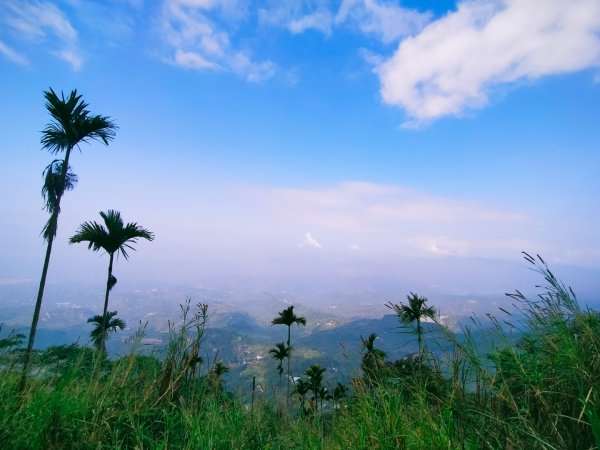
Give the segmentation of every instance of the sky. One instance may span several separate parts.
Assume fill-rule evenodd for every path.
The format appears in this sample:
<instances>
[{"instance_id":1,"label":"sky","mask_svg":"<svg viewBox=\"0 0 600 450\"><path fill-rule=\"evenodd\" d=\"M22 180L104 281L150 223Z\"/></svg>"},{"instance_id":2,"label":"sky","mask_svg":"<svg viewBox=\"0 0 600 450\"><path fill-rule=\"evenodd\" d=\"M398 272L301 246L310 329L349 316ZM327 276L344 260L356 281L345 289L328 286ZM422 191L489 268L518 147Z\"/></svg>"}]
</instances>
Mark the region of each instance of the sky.
<instances>
[{"instance_id":1,"label":"sky","mask_svg":"<svg viewBox=\"0 0 600 450\"><path fill-rule=\"evenodd\" d=\"M159 0L3 0L0 4L0 123L4 169L0 184L0 280L38 279L45 245L39 234L47 218L41 196L42 170L54 157L41 149L40 132L49 121L42 92L50 88L66 94L77 88L93 113L110 116L120 128L110 145L82 144L70 163L80 182L64 197L49 278L64 281L103 276L108 258L67 242L82 222L101 219L97 212L113 209L157 234L154 243L140 242L130 260L117 262L117 273L140 280L193 281L207 276L347 273L353 277L384 272L400 275L410 267L420 267L425 279L429 263L467 281L487 276L484 261L505 261L523 268L521 251L540 254L552 265L578 267L596 276L600 268L599 209L600 176L600 0Z\"/></svg>"}]
</instances>

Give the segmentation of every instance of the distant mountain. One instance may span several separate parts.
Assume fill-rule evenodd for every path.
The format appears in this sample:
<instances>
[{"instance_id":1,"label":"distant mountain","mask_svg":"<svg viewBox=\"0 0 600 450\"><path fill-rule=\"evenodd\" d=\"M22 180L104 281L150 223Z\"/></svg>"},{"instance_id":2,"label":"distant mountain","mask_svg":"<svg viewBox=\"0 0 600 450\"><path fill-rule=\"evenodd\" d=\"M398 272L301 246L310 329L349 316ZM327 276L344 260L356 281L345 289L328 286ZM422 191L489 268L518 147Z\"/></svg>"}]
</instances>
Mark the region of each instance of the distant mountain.
<instances>
[{"instance_id":1,"label":"distant mountain","mask_svg":"<svg viewBox=\"0 0 600 450\"><path fill-rule=\"evenodd\" d=\"M417 351L417 343L410 327L403 327L374 290L364 297L344 289L336 291L307 291L308 302L297 292L258 290L247 290L240 284L224 291L203 287L181 287L163 286L146 288L119 286L111 297L110 310L116 310L127 323L127 330L113 335L108 343L109 353L115 357L128 353L132 345L131 338L138 330L144 329L144 336L137 351L160 354L168 339L169 324L179 324L181 317L181 306L189 297L192 306L198 303L208 303L209 319L200 353L205 362L205 370L217 357L232 369L225 379L233 387L246 388L255 376L265 386L279 386L279 377L275 369L276 363L269 358L268 351L277 342L286 341L286 327L270 325L279 311L294 303L297 314L307 317L307 327L293 327L293 375L300 375L311 363L326 366L329 382L346 382L359 371L362 346L360 338L375 332L378 336L376 346L387 353L390 360L395 360ZM74 343L88 345L90 327L86 319L101 310L103 290L82 285L66 285L49 284L43 306L35 348ZM465 325L474 325L467 317L473 314L483 317L485 312L498 310L498 306L511 304L504 295L472 295L441 294L429 300L441 313L441 320L452 329L459 330ZM4 332L13 328L26 334L30 323L36 286L35 282L0 284L0 323L4 323ZM425 343L437 354L447 353L451 348L436 324L425 323ZM474 335L484 353L492 345L490 335L475 328ZM403 295L390 299L397 303L404 300Z\"/></svg>"}]
</instances>

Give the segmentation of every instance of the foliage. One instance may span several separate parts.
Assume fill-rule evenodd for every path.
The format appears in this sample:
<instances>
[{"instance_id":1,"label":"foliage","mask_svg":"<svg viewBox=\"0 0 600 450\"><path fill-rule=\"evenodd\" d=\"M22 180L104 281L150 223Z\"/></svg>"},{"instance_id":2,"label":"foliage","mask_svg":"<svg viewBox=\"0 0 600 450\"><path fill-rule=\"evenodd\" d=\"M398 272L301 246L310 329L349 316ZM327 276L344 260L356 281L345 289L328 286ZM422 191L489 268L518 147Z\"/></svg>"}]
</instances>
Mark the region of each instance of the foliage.
<instances>
[{"instance_id":1,"label":"foliage","mask_svg":"<svg viewBox=\"0 0 600 450\"><path fill-rule=\"evenodd\" d=\"M354 379L349 391L342 383L329 390L323 366L311 365L293 387L300 407L281 411L263 399L249 405L241 403L240 397L226 393L219 379L228 369L215 355L213 366L202 373L202 361L198 357L207 318L207 306L199 304L193 314L190 301L182 306L182 321L169 325L169 340L161 358L131 354L115 361L105 360L99 377L90 373L88 360L97 354L75 346L51 348L39 356L36 375L23 393L14 391L19 375L5 364L0 365L0 441L10 448L99 448L147 448L348 449L552 449L571 450L599 448L600 441L599 396L600 386L600 314L580 306L572 290L564 287L539 257L526 256L527 261L545 278L544 292L532 300L518 292L509 295L517 308L504 320L489 316L496 335L494 351L484 352L473 343L474 332L467 329L458 334L446 329L444 337L452 349L444 354L411 355L392 363L376 352L376 335L363 338L363 377ZM368 387L364 381L367 366L378 380ZM519 340L509 337L518 328Z\"/></svg>"},{"instance_id":2,"label":"foliage","mask_svg":"<svg viewBox=\"0 0 600 450\"><path fill-rule=\"evenodd\" d=\"M385 373L387 353L379 349L375 348L375 341L377 337L376 333L371 333L366 339L362 336L360 336L363 353L361 367L363 374L363 379L367 387L370 388L377 384L384 371Z\"/></svg>"},{"instance_id":3,"label":"foliage","mask_svg":"<svg viewBox=\"0 0 600 450\"><path fill-rule=\"evenodd\" d=\"M91 340L98 351L100 351L105 348L105 341L107 340L109 332L114 332L118 329L123 330L126 325L124 321L117 317L118 311L108 311L105 316L99 315L95 315L87 320L87 322L93 324L94 327L90 333Z\"/></svg>"},{"instance_id":4,"label":"foliage","mask_svg":"<svg viewBox=\"0 0 600 450\"><path fill-rule=\"evenodd\" d=\"M306 318L301 316L297 316L294 312L294 306L292 305L287 308L279 312L277 317L272 320L272 325L284 325L288 327L288 331L287 346L291 348L291 326L295 324L298 326L306 326Z\"/></svg>"},{"instance_id":5,"label":"foliage","mask_svg":"<svg viewBox=\"0 0 600 450\"><path fill-rule=\"evenodd\" d=\"M282 342L276 343L275 347L269 350L269 354L273 359L278 361L277 370L280 376L280 378L284 371L283 366L283 360L289 357L291 349Z\"/></svg>"},{"instance_id":6,"label":"foliage","mask_svg":"<svg viewBox=\"0 0 600 450\"><path fill-rule=\"evenodd\" d=\"M27 381L28 370L33 350L53 244L56 235L60 210L61 198L65 191L73 188L76 182L76 176L70 172L70 155L73 149L84 142L89 142L93 140L100 141L106 145L115 137L117 127L107 116L93 115L87 110L88 105L74 89L66 99L63 93L60 99L53 90L43 92L46 102L45 106L52 119L43 130L41 140L42 148L53 154L64 152L64 160L55 160L47 166L44 172L44 186L42 190L46 208L51 215L41 232L46 242L46 251L26 350L19 387L20 392L24 389Z\"/></svg>"},{"instance_id":7,"label":"foliage","mask_svg":"<svg viewBox=\"0 0 600 450\"><path fill-rule=\"evenodd\" d=\"M83 223L75 234L69 240L70 244L84 242L88 242L88 249L95 251L104 250L108 255L120 254L127 260L129 256L126 250L134 250L132 244L136 243L138 239L145 239L151 242L154 238L154 234L136 223L128 223L125 225L119 211L109 210L108 211L99 213L105 223L103 225L93 221Z\"/></svg>"},{"instance_id":8,"label":"foliage","mask_svg":"<svg viewBox=\"0 0 600 450\"><path fill-rule=\"evenodd\" d=\"M42 190L42 194L45 204L44 208L50 213L50 217L46 223L42 231L42 235L46 241L56 236L57 222L58 215L60 212L60 199L65 191L74 189L77 182L77 176L70 171L70 166L66 173L64 179L62 177L62 172L64 161L55 159L46 167L43 173L44 183Z\"/></svg>"},{"instance_id":9,"label":"foliage","mask_svg":"<svg viewBox=\"0 0 600 450\"><path fill-rule=\"evenodd\" d=\"M0 355L7 352L11 351L13 349L21 346L23 342L25 337L22 333L18 333L14 330L11 330L6 337L0 338ZM0 334L4 328L4 324L0 322Z\"/></svg>"},{"instance_id":10,"label":"foliage","mask_svg":"<svg viewBox=\"0 0 600 450\"><path fill-rule=\"evenodd\" d=\"M118 322L111 326L109 322L116 313L108 313L109 293L117 282L117 278L113 275L113 259L115 254L122 254L127 261L128 257L127 250L135 250L132 246L139 239L154 240L154 234L135 223L124 224L119 211L110 210L98 213L104 219L104 226L95 222L86 222L82 224L76 233L68 240L71 244L75 243L88 242L88 248L94 251L105 250L109 256L109 262L104 304L102 315L93 317L89 322L94 322L96 318L104 319L104 323L94 329L93 333L97 331L99 336L92 335L92 339L97 348L99 353L105 353L106 334L110 331L114 331L118 328L123 329L126 324Z\"/></svg>"},{"instance_id":11,"label":"foliage","mask_svg":"<svg viewBox=\"0 0 600 450\"><path fill-rule=\"evenodd\" d=\"M396 304L389 302L385 305L389 308L393 310L396 315L403 324L409 324L416 323L415 333L417 337L419 348L419 357L422 357L423 352L422 347L423 337L422 322L427 319L435 319L436 309L432 306L427 305L428 299L411 292L407 297L408 301L408 304Z\"/></svg>"},{"instance_id":12,"label":"foliage","mask_svg":"<svg viewBox=\"0 0 600 450\"><path fill-rule=\"evenodd\" d=\"M291 341L291 327L295 324L298 326L306 326L306 317L298 316L294 313L294 306L292 305L287 308L279 312L277 317L272 320L272 325L284 325L288 327L287 340L287 377L288 381L287 386L287 398L289 404L290 395L291 373L290 363L292 350Z\"/></svg>"},{"instance_id":13,"label":"foliage","mask_svg":"<svg viewBox=\"0 0 600 450\"><path fill-rule=\"evenodd\" d=\"M52 119L42 132L42 148L54 154L71 149L81 143L87 143L93 140L100 141L106 145L114 138L118 127L107 116L93 115L87 110L88 104L82 100L81 96L74 89L66 99L62 92L60 99L51 87L48 91L43 91L46 102L45 106Z\"/></svg>"}]
</instances>

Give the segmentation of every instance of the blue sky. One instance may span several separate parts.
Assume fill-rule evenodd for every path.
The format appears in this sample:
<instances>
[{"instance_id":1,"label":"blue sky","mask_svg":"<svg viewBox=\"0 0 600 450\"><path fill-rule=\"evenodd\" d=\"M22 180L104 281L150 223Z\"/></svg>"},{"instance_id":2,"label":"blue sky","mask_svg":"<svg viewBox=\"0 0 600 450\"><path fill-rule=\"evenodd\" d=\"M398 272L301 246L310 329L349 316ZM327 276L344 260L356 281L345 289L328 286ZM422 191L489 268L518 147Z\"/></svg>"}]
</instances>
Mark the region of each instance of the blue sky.
<instances>
[{"instance_id":1,"label":"blue sky","mask_svg":"<svg viewBox=\"0 0 600 450\"><path fill-rule=\"evenodd\" d=\"M41 92L49 87L67 93L76 87L95 113L111 116L121 128L111 146L83 145L70 162L81 181L65 198L50 276L66 280L104 270L105 260L65 241L83 220L99 220L98 211L111 208L157 233L156 242L139 244L139 252L119 270L138 277L192 280L201 274L267 273L357 261L393 272L416 258L454 267L467 259L520 261L520 250L541 254L552 263L600 269L599 208L600 0L484 0L458 1L330 0L164 0L158 1L4 0L0 6L0 80L4 167L0 188L5 193L0 202L0 278L37 278L42 262L43 243L38 233L46 219L40 194L42 170L53 158L39 149L40 131L48 121Z\"/></svg>"}]
</instances>

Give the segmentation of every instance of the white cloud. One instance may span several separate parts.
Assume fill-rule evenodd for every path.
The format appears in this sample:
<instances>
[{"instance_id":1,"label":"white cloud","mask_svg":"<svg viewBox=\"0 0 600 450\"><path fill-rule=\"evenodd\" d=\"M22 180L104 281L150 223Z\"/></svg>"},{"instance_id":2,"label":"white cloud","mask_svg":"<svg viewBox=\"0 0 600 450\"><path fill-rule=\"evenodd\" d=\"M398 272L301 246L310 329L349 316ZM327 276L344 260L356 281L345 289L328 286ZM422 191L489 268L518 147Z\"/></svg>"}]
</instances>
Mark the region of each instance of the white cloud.
<instances>
[{"instance_id":1,"label":"white cloud","mask_svg":"<svg viewBox=\"0 0 600 450\"><path fill-rule=\"evenodd\" d=\"M460 3L457 10L431 23L420 33L401 42L393 57L376 68L381 82L381 95L385 103L402 106L411 119L404 125L417 126L443 116L459 115L468 109L481 107L488 103L489 94L494 87L524 79L533 79L549 75L572 72L600 65L600 2L596 0L487 0L473 0Z\"/></svg>"},{"instance_id":2,"label":"white cloud","mask_svg":"<svg viewBox=\"0 0 600 450\"><path fill-rule=\"evenodd\" d=\"M78 49L78 34L64 13L55 4L44 1L24 1L6 0L0 4L0 19L7 29L13 33L17 40L44 47L61 59L69 63L74 70L78 70L82 66L83 59Z\"/></svg>"},{"instance_id":3,"label":"white cloud","mask_svg":"<svg viewBox=\"0 0 600 450\"><path fill-rule=\"evenodd\" d=\"M394 2L382 0L343 0L337 9L337 2L329 0L272 0L258 10L259 21L263 24L285 28L296 35L312 29L319 31L326 35L330 35L335 27L346 25L356 28L362 33L374 36L386 43L391 43L402 37L419 31L430 19L431 15L399 6Z\"/></svg>"},{"instance_id":4,"label":"white cloud","mask_svg":"<svg viewBox=\"0 0 600 450\"><path fill-rule=\"evenodd\" d=\"M8 59L18 64L23 65L28 65L28 61L26 57L11 48L5 44L0 40L0 54L4 55Z\"/></svg>"},{"instance_id":5,"label":"white cloud","mask_svg":"<svg viewBox=\"0 0 600 450\"><path fill-rule=\"evenodd\" d=\"M216 63L208 61L201 55L198 53L192 52L188 52L180 49L176 49L174 60L175 64L181 67L197 69L217 69L221 67Z\"/></svg>"},{"instance_id":6,"label":"white cloud","mask_svg":"<svg viewBox=\"0 0 600 450\"><path fill-rule=\"evenodd\" d=\"M343 0L336 17L336 23L340 24L347 21L350 21L358 26L363 33L374 35L385 43L392 43L403 37L419 31L431 20L431 13L421 13L415 10L401 7L393 3L374 0Z\"/></svg>"},{"instance_id":7,"label":"white cloud","mask_svg":"<svg viewBox=\"0 0 600 450\"><path fill-rule=\"evenodd\" d=\"M269 60L255 61L249 51L236 48L232 41L232 32L225 27L235 28L235 24L245 13L247 4L239 0L165 0L161 20L161 31L162 37L168 45L167 50L169 54L167 61L179 67L198 70L227 70L251 82L260 82L274 76L277 70L275 64ZM223 18L220 22L216 20L217 16Z\"/></svg>"},{"instance_id":8,"label":"white cloud","mask_svg":"<svg viewBox=\"0 0 600 450\"><path fill-rule=\"evenodd\" d=\"M312 224L338 231L379 230L383 224L424 223L443 225L468 222L472 223L495 222L509 223L522 221L526 218L521 214L493 208L471 200L447 198L439 196L433 196L417 190L395 185L385 185L362 182L348 182L328 188L311 190L284 188L274 190L272 194L284 212L295 218L303 217Z\"/></svg>"},{"instance_id":9,"label":"white cloud","mask_svg":"<svg viewBox=\"0 0 600 450\"><path fill-rule=\"evenodd\" d=\"M78 52L73 50L66 50L66 49L57 53L57 56L61 59L69 63L74 70L79 70L82 66L83 62L82 58Z\"/></svg>"},{"instance_id":10,"label":"white cloud","mask_svg":"<svg viewBox=\"0 0 600 450\"><path fill-rule=\"evenodd\" d=\"M8 16L5 21L10 27L19 32L25 37L31 39L38 39L47 37L49 33L65 41L70 42L77 39L77 33L63 13L57 6L51 3L42 1L38 2L31 1L19 2L8 0L4 6Z\"/></svg>"},{"instance_id":11,"label":"white cloud","mask_svg":"<svg viewBox=\"0 0 600 450\"><path fill-rule=\"evenodd\" d=\"M535 248L536 236L530 230L533 221L524 214L491 206L472 200L431 195L417 190L395 185L387 185L359 182L350 182L320 189L297 189L287 188L271 189L263 193L264 200L270 204L272 223L276 223L278 228L292 232L308 229L327 239L329 250L359 250L356 244L349 247L348 242L361 242L361 251L365 253L399 253L407 255L444 254L477 256L488 255L516 255L524 248Z\"/></svg>"},{"instance_id":12,"label":"white cloud","mask_svg":"<svg viewBox=\"0 0 600 450\"><path fill-rule=\"evenodd\" d=\"M305 247L309 247L318 249L322 249L322 245L313 237L311 235L308 231L305 235L304 239L300 245L301 246Z\"/></svg>"},{"instance_id":13,"label":"white cloud","mask_svg":"<svg viewBox=\"0 0 600 450\"><path fill-rule=\"evenodd\" d=\"M291 20L289 24L289 28L292 33L299 34L309 29L314 29L322 32L327 35L331 34L331 29L333 21L333 15L328 11L317 11L313 13L308 14L296 19Z\"/></svg>"},{"instance_id":14,"label":"white cloud","mask_svg":"<svg viewBox=\"0 0 600 450\"><path fill-rule=\"evenodd\" d=\"M270 61L253 62L248 55L240 51L231 57L231 68L238 74L244 77L251 82L261 82L274 76L277 69L274 63Z\"/></svg>"},{"instance_id":15,"label":"white cloud","mask_svg":"<svg viewBox=\"0 0 600 450\"><path fill-rule=\"evenodd\" d=\"M299 34L311 29L316 30L328 35L332 32L332 27L334 23L334 17L329 0L269 0L263 7L258 9L258 19L261 24L285 28L294 34Z\"/></svg>"},{"instance_id":16,"label":"white cloud","mask_svg":"<svg viewBox=\"0 0 600 450\"><path fill-rule=\"evenodd\" d=\"M461 256L467 254L470 249L470 245L468 241L465 240L449 238L445 236L420 236L415 239L424 252L435 255L442 256L448 256L452 255L457 256Z\"/></svg>"}]
</instances>

